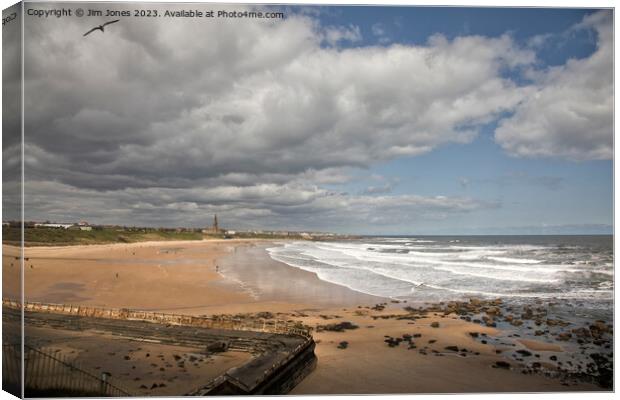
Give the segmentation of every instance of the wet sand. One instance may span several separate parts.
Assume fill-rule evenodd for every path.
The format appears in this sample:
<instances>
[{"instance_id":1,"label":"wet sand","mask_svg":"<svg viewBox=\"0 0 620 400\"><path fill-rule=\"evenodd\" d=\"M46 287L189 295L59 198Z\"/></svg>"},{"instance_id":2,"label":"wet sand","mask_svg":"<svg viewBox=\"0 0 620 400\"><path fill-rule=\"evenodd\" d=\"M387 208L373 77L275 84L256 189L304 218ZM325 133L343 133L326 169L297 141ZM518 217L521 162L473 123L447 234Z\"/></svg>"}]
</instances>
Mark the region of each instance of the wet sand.
<instances>
[{"instance_id":1,"label":"wet sand","mask_svg":"<svg viewBox=\"0 0 620 400\"><path fill-rule=\"evenodd\" d=\"M198 315L203 314L232 314L268 311L280 318L301 321L312 327L346 321L354 323L359 328L340 332L321 331L313 334L317 342L316 352L319 360L316 370L295 388L291 394L382 393L527 392L535 391L600 390L595 384L562 381L558 378L522 374L518 364L511 361L509 369L493 368L496 362L506 360L498 351L503 349L499 344L484 344L471 337L470 331L494 335L494 330L451 316L433 315L417 320L397 319L394 315L403 312L403 304L393 304L388 300L358 293L344 287L321 281L314 274L271 260L264 248L277 243L257 240L216 240L197 242L169 242L26 249L26 300L35 301L80 304L108 307L121 307ZM414 341L416 348L411 350L404 343L393 348L386 345L386 336L399 337L420 334ZM387 302L385 310L371 310L372 305ZM445 349L456 345L460 353ZM337 347L343 340L347 342L346 348ZM431 327L432 322L437 322L440 327Z\"/></svg>"}]
</instances>

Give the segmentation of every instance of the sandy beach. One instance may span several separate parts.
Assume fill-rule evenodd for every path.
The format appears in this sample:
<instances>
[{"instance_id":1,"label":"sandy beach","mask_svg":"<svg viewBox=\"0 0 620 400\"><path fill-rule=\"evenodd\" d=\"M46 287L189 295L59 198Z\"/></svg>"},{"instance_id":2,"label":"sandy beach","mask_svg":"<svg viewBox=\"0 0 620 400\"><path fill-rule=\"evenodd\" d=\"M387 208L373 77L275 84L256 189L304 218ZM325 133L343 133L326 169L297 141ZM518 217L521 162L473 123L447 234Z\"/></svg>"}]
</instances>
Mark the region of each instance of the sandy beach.
<instances>
[{"instance_id":1,"label":"sandy beach","mask_svg":"<svg viewBox=\"0 0 620 400\"><path fill-rule=\"evenodd\" d=\"M404 304L356 292L344 287L321 281L313 274L272 260L264 249L278 243L256 240L214 240L197 242L154 242L131 244L26 248L25 297L27 301L62 303L180 313L194 315L269 312L283 319L301 321L315 329L317 368L293 390L291 394L398 393L511 392L586 390L602 390L596 384L564 379L551 374L522 372L528 360L520 364L503 356L509 351L529 349L538 363L554 367L548 357L563 351L560 345L541 341L501 342L491 340L500 333L497 329L464 320L453 314L430 312L416 318L405 318ZM9 274L12 248L3 245L3 275ZM356 328L337 331L324 326L350 322ZM396 346L390 346L385 342L398 339ZM5 294L10 292L5 280Z\"/></svg>"}]
</instances>

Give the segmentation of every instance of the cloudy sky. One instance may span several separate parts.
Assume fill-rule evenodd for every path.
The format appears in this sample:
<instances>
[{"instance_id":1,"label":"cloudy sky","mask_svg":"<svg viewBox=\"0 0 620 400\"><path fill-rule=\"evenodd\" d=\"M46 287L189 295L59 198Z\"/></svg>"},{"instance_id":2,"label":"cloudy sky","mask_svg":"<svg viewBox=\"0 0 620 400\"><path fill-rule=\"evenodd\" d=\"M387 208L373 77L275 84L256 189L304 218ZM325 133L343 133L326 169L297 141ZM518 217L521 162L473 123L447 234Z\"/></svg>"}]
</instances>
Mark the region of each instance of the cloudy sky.
<instances>
[{"instance_id":1,"label":"cloudy sky","mask_svg":"<svg viewBox=\"0 0 620 400\"><path fill-rule=\"evenodd\" d=\"M335 7L281 8L286 19L219 19L121 18L120 22L83 38L84 31L111 18L25 18L25 129L26 219L159 226L205 226L216 212L224 227L240 229L263 228L381 234L610 233L613 207L613 87L612 76L613 22L610 10ZM206 10L222 8L214 5L191 5ZM5 146L5 159L11 159L12 146ZM156 7L161 10L184 8L178 5ZM113 9L135 8L115 3Z\"/></svg>"}]
</instances>

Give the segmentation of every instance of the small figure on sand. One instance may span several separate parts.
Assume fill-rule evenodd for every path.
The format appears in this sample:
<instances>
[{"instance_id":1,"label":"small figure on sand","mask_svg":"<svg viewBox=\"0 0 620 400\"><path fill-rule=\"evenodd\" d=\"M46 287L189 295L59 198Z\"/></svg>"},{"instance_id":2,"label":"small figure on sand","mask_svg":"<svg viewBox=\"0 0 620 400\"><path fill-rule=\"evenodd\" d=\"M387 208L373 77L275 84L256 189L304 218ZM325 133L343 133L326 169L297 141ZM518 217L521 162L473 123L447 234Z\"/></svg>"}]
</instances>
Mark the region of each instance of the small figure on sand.
<instances>
[{"instance_id":1,"label":"small figure on sand","mask_svg":"<svg viewBox=\"0 0 620 400\"><path fill-rule=\"evenodd\" d=\"M116 278L119 278L119 274L117 273L115 274Z\"/></svg>"}]
</instances>

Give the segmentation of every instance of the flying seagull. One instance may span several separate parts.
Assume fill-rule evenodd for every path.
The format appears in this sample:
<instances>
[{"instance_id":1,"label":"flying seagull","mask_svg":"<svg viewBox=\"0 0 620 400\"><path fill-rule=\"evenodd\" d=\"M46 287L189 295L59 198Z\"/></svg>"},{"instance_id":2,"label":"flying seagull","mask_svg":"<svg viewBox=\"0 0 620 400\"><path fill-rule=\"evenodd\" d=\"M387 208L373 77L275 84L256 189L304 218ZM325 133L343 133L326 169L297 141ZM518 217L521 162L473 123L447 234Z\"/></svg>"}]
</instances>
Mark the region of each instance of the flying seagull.
<instances>
[{"instance_id":1,"label":"flying seagull","mask_svg":"<svg viewBox=\"0 0 620 400\"><path fill-rule=\"evenodd\" d=\"M117 19L117 20L110 21L98 26L93 28L84 34L83 36L86 36L96 30L101 30L103 33L104 31L104 27L110 24L117 23L115 22L121 21Z\"/></svg>"}]
</instances>

